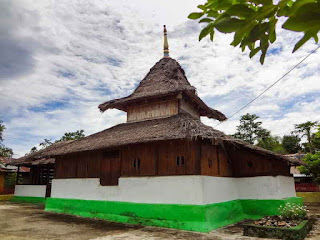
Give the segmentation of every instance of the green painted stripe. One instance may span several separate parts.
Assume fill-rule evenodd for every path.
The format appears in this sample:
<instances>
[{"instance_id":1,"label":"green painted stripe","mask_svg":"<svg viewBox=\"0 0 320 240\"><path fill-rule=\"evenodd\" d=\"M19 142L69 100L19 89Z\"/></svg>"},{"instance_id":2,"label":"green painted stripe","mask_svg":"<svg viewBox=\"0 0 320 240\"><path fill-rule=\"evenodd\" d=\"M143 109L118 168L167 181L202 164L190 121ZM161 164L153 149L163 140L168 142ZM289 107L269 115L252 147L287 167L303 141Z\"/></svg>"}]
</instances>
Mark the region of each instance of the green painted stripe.
<instances>
[{"instance_id":1,"label":"green painted stripe","mask_svg":"<svg viewBox=\"0 0 320 240\"><path fill-rule=\"evenodd\" d=\"M98 218L118 222L143 225L164 227L202 232L208 232L214 229L234 223L238 222L244 219L257 219L263 216L278 214L278 207L286 203L295 203L302 205L302 198L289 198L278 200L236 200L227 202L205 205L189 205L167 204L152 204L105 201L83 200L73 199L47 198L45 210L54 212L78 215L83 217Z\"/></svg>"},{"instance_id":2,"label":"green painted stripe","mask_svg":"<svg viewBox=\"0 0 320 240\"><path fill-rule=\"evenodd\" d=\"M29 197L19 196L15 196L11 199L10 200L11 202L26 203L40 204L44 204L46 202L46 198L40 197Z\"/></svg>"}]
</instances>

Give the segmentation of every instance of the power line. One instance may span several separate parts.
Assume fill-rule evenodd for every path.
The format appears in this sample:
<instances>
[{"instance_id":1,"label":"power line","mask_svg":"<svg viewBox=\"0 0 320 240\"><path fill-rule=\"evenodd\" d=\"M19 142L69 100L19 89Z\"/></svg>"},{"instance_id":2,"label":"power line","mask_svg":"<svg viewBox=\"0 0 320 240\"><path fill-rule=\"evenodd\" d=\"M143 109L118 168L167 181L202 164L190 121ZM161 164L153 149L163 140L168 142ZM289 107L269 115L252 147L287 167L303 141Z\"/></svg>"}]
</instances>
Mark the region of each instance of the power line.
<instances>
[{"instance_id":1,"label":"power line","mask_svg":"<svg viewBox=\"0 0 320 240\"><path fill-rule=\"evenodd\" d=\"M225 122L241 111L252 103L256 100L266 92L272 87L276 84L292 71L297 67L304 61L312 54L316 52L320 47L319 45L315 50L312 51L305 57L292 68L276 81L263 91L256 97L250 101L245 105L238 110L230 116L229 116ZM215 126L214 127L214 128L223 123L222 121Z\"/></svg>"}]
</instances>

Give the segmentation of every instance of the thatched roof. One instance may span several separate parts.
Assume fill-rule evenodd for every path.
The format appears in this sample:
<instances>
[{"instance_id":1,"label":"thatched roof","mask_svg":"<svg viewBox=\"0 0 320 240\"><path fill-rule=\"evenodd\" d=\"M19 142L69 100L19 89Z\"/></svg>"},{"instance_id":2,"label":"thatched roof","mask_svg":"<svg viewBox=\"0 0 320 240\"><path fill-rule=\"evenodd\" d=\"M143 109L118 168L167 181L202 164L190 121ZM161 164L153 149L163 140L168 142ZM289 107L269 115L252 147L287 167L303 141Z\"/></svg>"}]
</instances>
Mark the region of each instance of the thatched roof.
<instances>
[{"instance_id":1,"label":"thatched roof","mask_svg":"<svg viewBox=\"0 0 320 240\"><path fill-rule=\"evenodd\" d=\"M200 120L194 118L188 114L180 114L166 118L130 123L120 124L105 130L72 142L64 142L59 145L53 145L45 149L28 156L24 157L24 161L32 161L32 159L50 158L58 155L62 155L79 152L87 151L100 150L122 146L130 144L143 143L158 141L180 139L207 139L218 144L232 145L235 147L244 148L250 151L253 151L264 156L285 161L291 164L296 164L300 165L300 162L295 160L291 160L280 154L276 154L272 152L233 138L221 132L203 124Z\"/></svg>"},{"instance_id":2,"label":"thatched roof","mask_svg":"<svg viewBox=\"0 0 320 240\"><path fill-rule=\"evenodd\" d=\"M128 104L130 104L141 101L146 101L155 98L164 97L172 95L177 95L180 93L187 95L190 100L197 106L201 116L205 116L216 119L220 121L226 120L225 115L220 112L209 107L197 96L195 87L191 86L185 75L185 73L178 62L171 58L163 58L154 65L144 79L140 83L131 95L123 98L111 100L99 105L99 109L103 112L111 108L116 108L125 111Z\"/></svg>"},{"instance_id":3,"label":"thatched roof","mask_svg":"<svg viewBox=\"0 0 320 240\"><path fill-rule=\"evenodd\" d=\"M46 148L40 150L26 155L23 157L17 159L13 159L10 163L10 165L22 165L20 164L29 165L39 165L52 164L56 161L54 160L56 159L48 157L46 155L46 153L54 150L61 147L71 143L74 140L69 140L67 141L63 141L57 142L51 145ZM46 157L44 157L42 156L46 156Z\"/></svg>"}]
</instances>

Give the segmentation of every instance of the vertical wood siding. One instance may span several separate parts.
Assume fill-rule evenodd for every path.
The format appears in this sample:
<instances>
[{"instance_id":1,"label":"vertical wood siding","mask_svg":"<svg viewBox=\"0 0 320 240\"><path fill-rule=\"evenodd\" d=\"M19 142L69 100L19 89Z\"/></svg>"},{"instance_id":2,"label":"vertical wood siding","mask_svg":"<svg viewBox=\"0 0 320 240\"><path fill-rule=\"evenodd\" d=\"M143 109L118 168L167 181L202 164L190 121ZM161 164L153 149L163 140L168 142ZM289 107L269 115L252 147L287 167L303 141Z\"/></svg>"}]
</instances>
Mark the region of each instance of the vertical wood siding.
<instances>
[{"instance_id":1,"label":"vertical wood siding","mask_svg":"<svg viewBox=\"0 0 320 240\"><path fill-rule=\"evenodd\" d=\"M183 111L188 113L193 116L197 118L200 118L200 115L198 111L186 101L182 98L181 100L180 98L179 107L179 112L183 112Z\"/></svg>"},{"instance_id":2,"label":"vertical wood siding","mask_svg":"<svg viewBox=\"0 0 320 240\"><path fill-rule=\"evenodd\" d=\"M232 159L234 170L235 168L235 176L238 177L264 176L275 176L277 175L290 176L290 166L285 162L275 159L265 157L253 152L247 151L243 149L236 149L232 147L228 147L228 153Z\"/></svg>"},{"instance_id":3,"label":"vertical wood siding","mask_svg":"<svg viewBox=\"0 0 320 240\"><path fill-rule=\"evenodd\" d=\"M205 143L201 145L201 173L202 175L215 176L220 176L231 177L232 175L232 166L229 162L225 154L219 146L214 146L210 144L205 144Z\"/></svg>"},{"instance_id":4,"label":"vertical wood siding","mask_svg":"<svg viewBox=\"0 0 320 240\"><path fill-rule=\"evenodd\" d=\"M108 154L112 150L86 152L57 157L55 167L56 178L101 178L101 185L117 185L119 177L142 176L190 175L202 175L228 177L233 177L266 176L279 175L290 176L288 164L274 159L269 159L262 156L243 149L226 148L229 160L221 147L212 145L210 143L202 141L180 140L173 140L151 143L137 144L114 149L120 153L116 156Z\"/></svg>"},{"instance_id":5,"label":"vertical wood siding","mask_svg":"<svg viewBox=\"0 0 320 240\"><path fill-rule=\"evenodd\" d=\"M153 103L137 106L132 107L127 110L127 122L132 122L150 119L154 119L159 118L166 117L178 114L178 99L167 101Z\"/></svg>"}]
</instances>

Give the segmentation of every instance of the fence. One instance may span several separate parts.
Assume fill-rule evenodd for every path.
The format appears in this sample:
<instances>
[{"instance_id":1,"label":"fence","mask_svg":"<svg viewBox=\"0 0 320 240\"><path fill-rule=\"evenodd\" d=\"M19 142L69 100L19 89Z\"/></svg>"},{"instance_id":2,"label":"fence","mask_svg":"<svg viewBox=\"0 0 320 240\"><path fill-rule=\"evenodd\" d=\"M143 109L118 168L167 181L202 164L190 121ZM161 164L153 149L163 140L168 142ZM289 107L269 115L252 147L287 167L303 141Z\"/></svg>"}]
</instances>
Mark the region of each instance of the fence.
<instances>
[{"instance_id":1,"label":"fence","mask_svg":"<svg viewBox=\"0 0 320 240\"><path fill-rule=\"evenodd\" d=\"M320 188L318 184L310 183L295 183L295 186L296 192L320 192Z\"/></svg>"}]
</instances>

